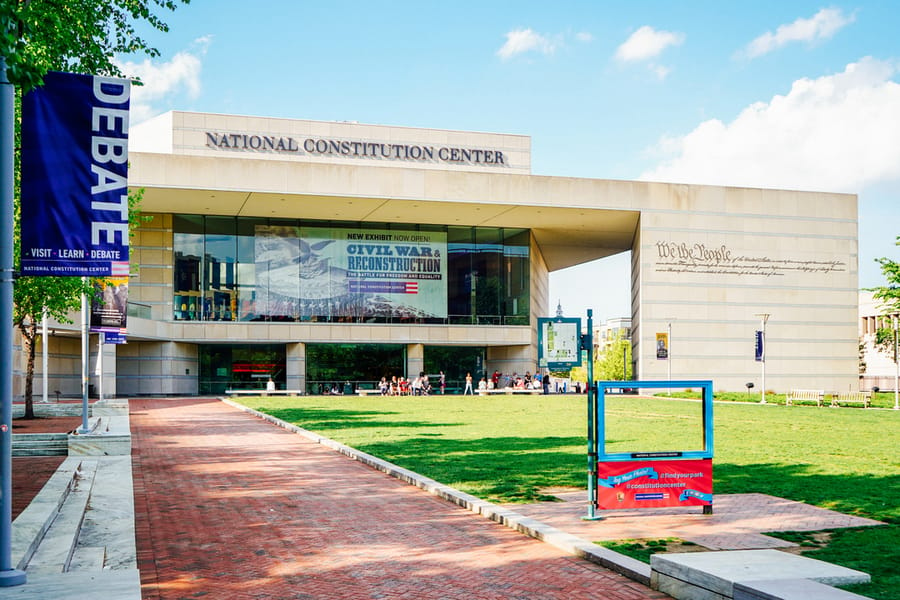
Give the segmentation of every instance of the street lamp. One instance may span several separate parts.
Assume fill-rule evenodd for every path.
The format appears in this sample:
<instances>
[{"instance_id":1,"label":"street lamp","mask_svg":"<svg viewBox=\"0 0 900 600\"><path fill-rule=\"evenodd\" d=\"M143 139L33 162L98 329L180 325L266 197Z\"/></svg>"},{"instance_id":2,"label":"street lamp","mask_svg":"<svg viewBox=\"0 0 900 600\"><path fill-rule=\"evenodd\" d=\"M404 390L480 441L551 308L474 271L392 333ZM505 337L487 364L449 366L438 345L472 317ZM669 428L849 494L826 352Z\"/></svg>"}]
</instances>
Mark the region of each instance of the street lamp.
<instances>
[{"instance_id":1,"label":"street lamp","mask_svg":"<svg viewBox=\"0 0 900 600\"><path fill-rule=\"evenodd\" d=\"M895 391L895 399L894 410L900 410L900 361L898 361L898 315L893 315L892 320L894 339L894 351L895 373L895 383L894 387Z\"/></svg>"},{"instance_id":2,"label":"street lamp","mask_svg":"<svg viewBox=\"0 0 900 600\"><path fill-rule=\"evenodd\" d=\"M770 314L768 313L759 313L754 316L759 316L761 319L761 349L758 360L761 362L762 377L761 375L761 404L766 404L766 379L765 381L766 371L765 365L766 361L766 324Z\"/></svg>"}]
</instances>

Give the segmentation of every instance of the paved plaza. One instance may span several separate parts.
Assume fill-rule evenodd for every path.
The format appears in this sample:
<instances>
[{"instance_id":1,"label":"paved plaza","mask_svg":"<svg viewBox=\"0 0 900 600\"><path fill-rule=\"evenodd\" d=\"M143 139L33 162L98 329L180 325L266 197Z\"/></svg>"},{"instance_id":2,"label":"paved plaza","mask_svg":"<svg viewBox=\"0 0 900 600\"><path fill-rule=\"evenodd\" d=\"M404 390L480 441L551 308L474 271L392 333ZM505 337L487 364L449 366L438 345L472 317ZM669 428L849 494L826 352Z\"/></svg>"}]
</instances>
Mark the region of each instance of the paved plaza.
<instances>
[{"instance_id":1,"label":"paved plaza","mask_svg":"<svg viewBox=\"0 0 900 600\"><path fill-rule=\"evenodd\" d=\"M414 486L378 470L393 466L374 457L349 458L355 451L286 424L268 422L235 405L212 398L158 399L132 399L129 404L132 439L131 471L141 599L168 600L208 597L230 599L329 599L420 598L539 599L574 598L633 599L669 597L634 580L576 556L564 548L604 539L680 537L710 549L780 548L791 544L763 534L773 530L817 530L879 523L761 494L716 495L713 516L684 508L602 511L603 520L584 521L588 508L586 491L553 490L560 501L498 507L481 501L481 515L460 506L466 495L447 487L450 502L420 488L425 477L407 473ZM14 492L24 498L52 473L63 457L14 459ZM40 598L40 592L10 589L0 590L0 597ZM516 529L540 532L541 542ZM88 596L66 595L64 599L94 598L88 587ZM500 515L507 527L484 517ZM40 420L27 425L39 429Z\"/></svg>"},{"instance_id":2,"label":"paved plaza","mask_svg":"<svg viewBox=\"0 0 900 600\"><path fill-rule=\"evenodd\" d=\"M624 577L483 518L216 400L132 400L133 466L138 557L144 599L177 599L207 596L219 599L354 599L358 598L527 599L601 598L616 600L668 597Z\"/></svg>"}]
</instances>

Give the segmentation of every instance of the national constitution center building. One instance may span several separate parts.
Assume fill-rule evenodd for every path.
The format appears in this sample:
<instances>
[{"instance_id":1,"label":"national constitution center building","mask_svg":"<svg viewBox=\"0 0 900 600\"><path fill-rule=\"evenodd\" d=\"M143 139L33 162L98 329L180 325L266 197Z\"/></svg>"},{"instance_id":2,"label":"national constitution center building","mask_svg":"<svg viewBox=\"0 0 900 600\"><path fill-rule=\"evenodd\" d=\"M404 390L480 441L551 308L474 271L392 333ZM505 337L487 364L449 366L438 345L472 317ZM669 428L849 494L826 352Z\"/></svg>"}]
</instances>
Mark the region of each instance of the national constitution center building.
<instances>
[{"instance_id":1,"label":"national constitution center building","mask_svg":"<svg viewBox=\"0 0 900 600\"><path fill-rule=\"evenodd\" d=\"M841 194L531 175L531 140L528 136L179 112L170 112L131 129L129 185L144 192L141 208L147 217L132 242L131 261L140 268L129 284L128 344L103 346L104 396L220 394L227 388L261 387L271 375L280 388L316 393L347 382L372 384L383 376L446 373L451 388L469 372L477 379L496 370L506 373L538 371L537 318L553 315L560 299L548 296L549 273L623 252L631 252L631 281L585 281L584 294L630 286L633 356L636 379L712 379L715 390L744 390L749 381L760 387L761 364L754 357L754 335L766 314L766 388L780 392L792 388L845 390L858 387L857 197ZM58 335L51 338L50 388L78 395L78 340ZM656 335L671 330L669 361L657 359Z\"/></svg>"}]
</instances>

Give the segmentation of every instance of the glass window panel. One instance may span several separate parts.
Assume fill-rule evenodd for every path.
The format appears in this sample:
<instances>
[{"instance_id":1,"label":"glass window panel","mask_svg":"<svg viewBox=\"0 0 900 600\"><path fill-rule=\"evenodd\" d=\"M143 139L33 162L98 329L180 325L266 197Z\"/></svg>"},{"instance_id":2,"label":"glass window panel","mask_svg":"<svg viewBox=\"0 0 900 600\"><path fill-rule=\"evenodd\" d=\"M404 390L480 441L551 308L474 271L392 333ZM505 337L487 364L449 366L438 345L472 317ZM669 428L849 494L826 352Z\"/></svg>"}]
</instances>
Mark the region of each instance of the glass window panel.
<instances>
[{"instance_id":1,"label":"glass window panel","mask_svg":"<svg viewBox=\"0 0 900 600\"><path fill-rule=\"evenodd\" d=\"M448 227L448 312L451 323L471 323L473 315L472 308L473 304L472 257L475 252L473 229L468 227Z\"/></svg>"},{"instance_id":2,"label":"glass window panel","mask_svg":"<svg viewBox=\"0 0 900 600\"><path fill-rule=\"evenodd\" d=\"M501 238L501 230L492 228L479 228L475 230L476 242L476 251L472 258L472 266L474 278L476 283L473 295L475 302L475 311L479 323L486 324L500 324L501 270L501 261L503 249Z\"/></svg>"},{"instance_id":3,"label":"glass window panel","mask_svg":"<svg viewBox=\"0 0 900 600\"><path fill-rule=\"evenodd\" d=\"M530 314L530 232L525 229L504 229L504 252L503 265L505 281L503 301L504 305L504 323L511 325L528 325Z\"/></svg>"}]
</instances>

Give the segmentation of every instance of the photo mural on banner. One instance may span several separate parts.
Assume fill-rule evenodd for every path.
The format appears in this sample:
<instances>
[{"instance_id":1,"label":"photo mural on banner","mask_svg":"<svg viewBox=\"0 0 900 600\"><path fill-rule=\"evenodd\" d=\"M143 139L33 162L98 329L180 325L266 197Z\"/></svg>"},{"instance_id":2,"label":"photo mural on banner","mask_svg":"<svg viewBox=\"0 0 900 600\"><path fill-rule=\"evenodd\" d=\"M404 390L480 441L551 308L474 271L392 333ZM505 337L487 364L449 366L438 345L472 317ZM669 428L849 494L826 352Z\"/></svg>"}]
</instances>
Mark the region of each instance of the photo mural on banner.
<instances>
[{"instance_id":1,"label":"photo mural on banner","mask_svg":"<svg viewBox=\"0 0 900 600\"><path fill-rule=\"evenodd\" d=\"M94 282L95 293L92 303L90 319L90 332L105 333L105 344L119 344L126 343L127 321L128 277L115 277Z\"/></svg>"},{"instance_id":2,"label":"photo mural on banner","mask_svg":"<svg viewBox=\"0 0 900 600\"><path fill-rule=\"evenodd\" d=\"M257 287L256 302L258 313L286 317L307 316L423 318L447 318L447 250L446 232L432 232L314 227L258 226L256 230L255 255Z\"/></svg>"},{"instance_id":3,"label":"photo mural on banner","mask_svg":"<svg viewBox=\"0 0 900 600\"><path fill-rule=\"evenodd\" d=\"M21 274L37 276L127 276L129 272L127 176L130 80L66 73L51 72L45 76L43 85L25 95L22 102L21 227Z\"/></svg>"}]
</instances>

